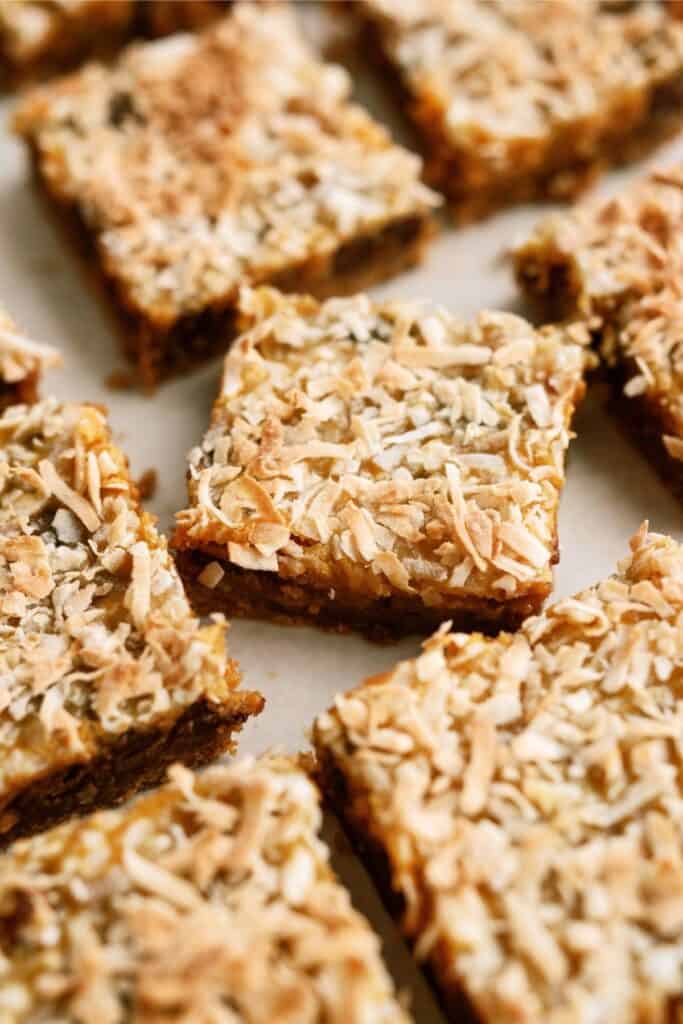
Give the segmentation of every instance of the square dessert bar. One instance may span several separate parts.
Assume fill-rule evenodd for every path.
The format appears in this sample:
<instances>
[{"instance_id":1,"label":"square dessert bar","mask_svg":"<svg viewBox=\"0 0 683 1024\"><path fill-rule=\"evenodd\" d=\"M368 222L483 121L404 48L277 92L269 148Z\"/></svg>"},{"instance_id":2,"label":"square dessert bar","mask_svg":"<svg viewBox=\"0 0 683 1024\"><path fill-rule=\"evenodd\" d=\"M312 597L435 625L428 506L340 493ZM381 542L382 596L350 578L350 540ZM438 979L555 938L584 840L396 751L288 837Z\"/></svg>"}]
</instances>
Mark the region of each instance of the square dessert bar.
<instances>
[{"instance_id":1,"label":"square dessert bar","mask_svg":"<svg viewBox=\"0 0 683 1024\"><path fill-rule=\"evenodd\" d=\"M61 361L58 351L46 345L39 344L27 338L4 309L0 305L0 411L13 404L29 404L36 401L39 381L44 370L60 365Z\"/></svg>"},{"instance_id":2,"label":"square dessert bar","mask_svg":"<svg viewBox=\"0 0 683 1024\"><path fill-rule=\"evenodd\" d=\"M164 35L175 31L200 27L219 15L228 4L223 0L0 0L0 85L13 87L69 69L87 59L111 57L131 38L137 35Z\"/></svg>"},{"instance_id":3,"label":"square dessert bar","mask_svg":"<svg viewBox=\"0 0 683 1024\"><path fill-rule=\"evenodd\" d=\"M417 956L425 962L452 1020L460 1022L464 1004L480 1024L587 1024L591 1022L674 1022L683 1007L683 794L681 764L683 725L683 548L668 538L640 531L617 575L527 621L519 633L490 639L441 631L426 644L423 655L337 699L334 709L318 719L314 734L323 786L401 918Z\"/></svg>"},{"instance_id":4,"label":"square dessert bar","mask_svg":"<svg viewBox=\"0 0 683 1024\"><path fill-rule=\"evenodd\" d=\"M244 1024L408 1024L410 1016L401 1008L381 959L378 940L329 869L329 851L318 836L321 820L317 791L300 767L290 759L272 757L213 767L198 775L177 764L171 770L169 784L123 809L101 812L15 844L0 862L0 1018L7 1024L43 1021L142 1024L205 1022Z\"/></svg>"},{"instance_id":5,"label":"square dessert bar","mask_svg":"<svg viewBox=\"0 0 683 1024\"><path fill-rule=\"evenodd\" d=\"M438 199L420 182L420 159L397 146L361 108L349 102L350 81L343 69L318 62L299 35L294 14L278 4L237 4L232 14L201 35L182 34L127 51L112 69L97 65L31 93L20 108L15 124L30 146L40 187L92 252L89 262L99 268L106 292L120 314L128 355L138 366L144 384L153 385L163 375L228 346L234 334L234 309L239 285L269 282L286 289L328 294L355 290L416 263L432 230L431 211Z\"/></svg>"},{"instance_id":6,"label":"square dessert bar","mask_svg":"<svg viewBox=\"0 0 683 1024\"><path fill-rule=\"evenodd\" d=\"M516 275L522 288L548 318L585 317L597 337L611 382L613 408L668 484L683 498L683 356L681 326L683 319L683 165L656 171L612 199L594 199L566 214L547 217L515 252Z\"/></svg>"},{"instance_id":7,"label":"square dessert bar","mask_svg":"<svg viewBox=\"0 0 683 1024\"><path fill-rule=\"evenodd\" d=\"M597 0L393 0L363 0L353 6L375 59L379 58L424 141L427 180L445 193L457 217L464 220L483 215L503 204L540 197L573 197L605 163L635 155L681 122L680 107L683 94L683 24L677 21L670 3L602 3Z\"/></svg>"},{"instance_id":8,"label":"square dessert bar","mask_svg":"<svg viewBox=\"0 0 683 1024\"><path fill-rule=\"evenodd\" d=\"M267 288L242 292L241 335L226 358L223 381L205 441L190 454L189 479L190 507L179 515L174 540L179 566L196 608L358 629L371 633L429 632L449 617L463 628L511 629L541 606L550 589L558 548L556 521L572 412L584 389L588 334L584 327L533 329L526 321L506 313L483 313L470 325L441 309L402 301L375 303L364 295L320 303L309 297L287 297Z\"/></svg>"},{"instance_id":9,"label":"square dessert bar","mask_svg":"<svg viewBox=\"0 0 683 1024\"><path fill-rule=\"evenodd\" d=\"M239 673L224 651L224 627L219 621L201 628L190 609L171 557L150 516L141 509L122 454L112 444L103 413L91 405L61 404L51 398L32 406L13 406L0 417L0 844L49 826L70 815L115 802L163 777L168 764L178 760L197 766L233 747L233 735L249 716L262 708L261 696L238 689Z\"/></svg>"}]
</instances>

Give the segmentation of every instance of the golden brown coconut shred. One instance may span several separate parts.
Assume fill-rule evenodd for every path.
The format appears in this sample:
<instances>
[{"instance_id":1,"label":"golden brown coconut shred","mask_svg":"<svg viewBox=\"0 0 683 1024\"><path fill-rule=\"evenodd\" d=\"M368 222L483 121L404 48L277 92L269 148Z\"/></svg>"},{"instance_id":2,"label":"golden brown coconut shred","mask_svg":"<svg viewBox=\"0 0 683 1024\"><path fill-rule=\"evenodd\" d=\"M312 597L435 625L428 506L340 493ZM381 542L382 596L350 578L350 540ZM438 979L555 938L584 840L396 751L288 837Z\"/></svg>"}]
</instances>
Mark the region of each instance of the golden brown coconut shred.
<instances>
[{"instance_id":1,"label":"golden brown coconut shred","mask_svg":"<svg viewBox=\"0 0 683 1024\"><path fill-rule=\"evenodd\" d=\"M539 582L548 584L556 545L556 516L570 434L568 426L590 357L587 332L581 327L535 329L512 314L485 312L471 325L437 307L403 301L376 303L364 295L322 303L260 289L241 293L242 333L226 359L222 387L205 440L190 455L190 508L179 515L174 543L183 548L220 545L232 563L247 569L274 571L294 579L308 574L333 586L337 573L374 592L383 587L435 601L448 592L510 598Z\"/></svg>"},{"instance_id":2,"label":"golden brown coconut shred","mask_svg":"<svg viewBox=\"0 0 683 1024\"><path fill-rule=\"evenodd\" d=\"M192 613L164 541L138 503L122 453L112 445L103 413L93 406L60 403L51 398L32 406L13 406L0 419L0 801L28 782L66 764L87 759L127 730L169 725L199 697L218 704L229 699L240 678L225 654L221 623L201 628Z\"/></svg>"},{"instance_id":3,"label":"golden brown coconut shred","mask_svg":"<svg viewBox=\"0 0 683 1024\"><path fill-rule=\"evenodd\" d=\"M176 765L167 786L121 811L105 812L15 845L0 864L0 1019L6 1024L58 1020L70 1024L151 1024L207 1021L222 1024L408 1024L380 958L378 941L329 870L327 849L318 837L321 819L316 789L293 760L273 756L210 768L199 776Z\"/></svg>"},{"instance_id":4,"label":"golden brown coconut shred","mask_svg":"<svg viewBox=\"0 0 683 1024\"><path fill-rule=\"evenodd\" d=\"M441 631L426 644L423 655L337 699L334 708L317 720L315 739L321 758L342 774L354 827L378 842L389 860L393 884L406 902L405 926L420 958L434 958L437 983L446 991L464 990L482 1022L497 1024L516 1020L534 1024L587 1024L598 1020L623 1022L664 1021L683 996L683 792L681 786L681 739L683 727L683 546L643 528L616 575L528 620L520 632L491 639Z\"/></svg>"}]
</instances>

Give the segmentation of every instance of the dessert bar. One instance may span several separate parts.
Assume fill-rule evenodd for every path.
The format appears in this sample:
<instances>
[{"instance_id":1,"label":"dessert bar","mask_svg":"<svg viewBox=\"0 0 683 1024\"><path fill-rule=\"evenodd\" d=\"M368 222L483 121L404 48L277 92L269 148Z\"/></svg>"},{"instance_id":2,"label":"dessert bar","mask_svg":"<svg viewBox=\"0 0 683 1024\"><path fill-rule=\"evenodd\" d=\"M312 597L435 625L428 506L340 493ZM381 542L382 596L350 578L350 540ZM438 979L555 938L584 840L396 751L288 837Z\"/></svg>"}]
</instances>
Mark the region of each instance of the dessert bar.
<instances>
[{"instance_id":1,"label":"dessert bar","mask_svg":"<svg viewBox=\"0 0 683 1024\"><path fill-rule=\"evenodd\" d=\"M547 217L515 252L516 273L522 288L548 319L583 316L599 340L601 353L610 376L613 408L670 487L683 498L683 363L680 326L683 319L683 251L680 238L683 225L683 166L655 171L612 199L593 199L566 214Z\"/></svg>"},{"instance_id":2,"label":"dessert bar","mask_svg":"<svg viewBox=\"0 0 683 1024\"><path fill-rule=\"evenodd\" d=\"M436 985L451 1020L461 1022L464 1006L480 1024L674 1021L683 1005L683 791L681 786L683 547L669 539L641 529L617 575L527 621L519 633L491 639L439 631L418 657L338 698L333 709L319 718L314 733L324 789L351 832Z\"/></svg>"},{"instance_id":3,"label":"dessert bar","mask_svg":"<svg viewBox=\"0 0 683 1024\"><path fill-rule=\"evenodd\" d=\"M325 295L356 290L417 263L432 229L431 210L439 200L420 181L420 159L392 143L386 131L349 100L350 80L340 67L319 63L300 36L294 13L278 4L235 4L232 13L203 33L178 35L127 50L112 68L91 65L78 74L31 91L19 109L15 125L30 147L40 188L86 253L121 321L126 351L146 385L229 346L234 333L234 308L239 284L272 283L282 288Z\"/></svg>"},{"instance_id":4,"label":"dessert bar","mask_svg":"<svg viewBox=\"0 0 683 1024\"><path fill-rule=\"evenodd\" d=\"M88 59L112 57L128 40L138 35L162 35L185 29L200 27L219 15L227 5L223 0L0 0L0 86L14 87L67 70Z\"/></svg>"},{"instance_id":5,"label":"dessert bar","mask_svg":"<svg viewBox=\"0 0 683 1024\"><path fill-rule=\"evenodd\" d=\"M112 443L103 413L97 407L46 400L32 406L11 406L0 419L0 844L49 826L70 815L117 802L142 787L158 782L169 764L179 760L197 766L234 747L234 734L249 716L261 710L262 697L239 689L239 673L224 651L224 627L220 620L201 628L191 611L170 555L150 516L141 509L123 455Z\"/></svg>"},{"instance_id":6,"label":"dessert bar","mask_svg":"<svg viewBox=\"0 0 683 1024\"><path fill-rule=\"evenodd\" d=\"M57 351L46 345L39 344L27 338L4 309L0 305L0 411L13 404L30 404L37 400L39 380L44 370L60 365L61 360Z\"/></svg>"},{"instance_id":7,"label":"dessert bar","mask_svg":"<svg viewBox=\"0 0 683 1024\"><path fill-rule=\"evenodd\" d=\"M37 1021L178 1024L191 1021L242 1024L406 1024L411 1019L398 1002L381 959L378 940L329 869L329 851L318 836L321 817L316 789L296 762L279 756L212 767L197 775L179 765L172 767L168 784L124 809L101 812L15 844L0 862L0 1019L9 1024L26 1024Z\"/></svg>"},{"instance_id":8,"label":"dessert bar","mask_svg":"<svg viewBox=\"0 0 683 1024\"><path fill-rule=\"evenodd\" d=\"M674 5L665 2L602 3L597 0L385 0L364 0L351 6L359 18L371 58L377 60L418 129L425 151L427 180L445 193L457 218L465 220L480 216L503 204L542 197L567 198L575 195L603 165L635 156L681 124L680 108L683 95L683 25L675 18Z\"/></svg>"},{"instance_id":9,"label":"dessert bar","mask_svg":"<svg viewBox=\"0 0 683 1024\"><path fill-rule=\"evenodd\" d=\"M474 323L465 323L441 308L403 301L374 302L365 295L319 302L263 288L243 291L240 306L242 333L226 358L222 385L205 439L189 456L189 508L179 514L173 544L195 608L362 630L377 636L430 631L450 617L461 628L511 629L540 607L549 592L558 551L557 514L572 412L584 389L583 374L590 360L587 331L581 326L535 330L524 320L508 313L482 313Z\"/></svg>"}]
</instances>

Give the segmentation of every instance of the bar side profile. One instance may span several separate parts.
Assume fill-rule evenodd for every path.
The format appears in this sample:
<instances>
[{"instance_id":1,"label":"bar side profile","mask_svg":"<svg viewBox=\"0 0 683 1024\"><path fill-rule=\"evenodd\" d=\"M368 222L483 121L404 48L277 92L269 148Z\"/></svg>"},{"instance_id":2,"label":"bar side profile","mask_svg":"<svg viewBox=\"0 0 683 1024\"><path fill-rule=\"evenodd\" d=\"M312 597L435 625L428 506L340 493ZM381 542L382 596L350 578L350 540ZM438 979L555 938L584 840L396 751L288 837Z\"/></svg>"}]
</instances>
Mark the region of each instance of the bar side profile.
<instances>
[{"instance_id":1,"label":"bar side profile","mask_svg":"<svg viewBox=\"0 0 683 1024\"><path fill-rule=\"evenodd\" d=\"M426 644L422 655L336 699L333 709L319 718L313 731L323 789L346 826L435 985L451 1021L461 1021L464 1008L478 1024L587 1022L599 1018L627 1023L674 1019L683 999L683 918L680 895L683 890L683 795L680 782L681 680L680 620L683 609L683 548L672 540L641 529L617 575L529 620L519 633L491 639L441 631Z\"/></svg>"},{"instance_id":2,"label":"bar side profile","mask_svg":"<svg viewBox=\"0 0 683 1024\"><path fill-rule=\"evenodd\" d=\"M329 851L319 837L321 816L316 789L294 759L270 756L211 767L198 775L176 764L167 785L124 809L100 813L14 845L0 862L0 1017L11 1024L47 1019L73 1024L88 1021L147 1024L210 1021L243 1024L409 1024L410 1014L401 1007L381 958L379 942L329 867Z\"/></svg>"},{"instance_id":3,"label":"bar side profile","mask_svg":"<svg viewBox=\"0 0 683 1024\"><path fill-rule=\"evenodd\" d=\"M608 200L598 199L582 204L568 214L552 216L541 221L530 237L516 248L514 255L517 278L526 296L549 318L584 317L596 339L610 381L612 410L674 493L683 497L683 364L680 353L681 294L683 268L680 232L683 221L683 178L680 165L660 169Z\"/></svg>"},{"instance_id":4,"label":"bar side profile","mask_svg":"<svg viewBox=\"0 0 683 1024\"><path fill-rule=\"evenodd\" d=\"M223 626L219 621L202 628L191 612L171 557L150 516L141 509L122 453L113 445L102 412L94 406L61 403L49 398L33 406L11 406L0 419L0 845L101 805L116 803L141 788L158 782L172 761L200 765L234 747L234 733L263 706L260 695L241 690L236 665L225 656Z\"/></svg>"},{"instance_id":5,"label":"bar side profile","mask_svg":"<svg viewBox=\"0 0 683 1024\"><path fill-rule=\"evenodd\" d=\"M597 0L579 3L562 0L456 0L366 0L349 6L358 20L370 59L376 62L419 132L425 157L427 180L445 194L457 219L466 221L483 216L502 205L542 198L573 198L607 165L636 157L680 127L680 104L683 91L683 27L668 3L602 4Z\"/></svg>"},{"instance_id":6,"label":"bar side profile","mask_svg":"<svg viewBox=\"0 0 683 1024\"><path fill-rule=\"evenodd\" d=\"M584 391L583 374L590 361L587 332L581 327L535 331L524 319L490 311L469 324L430 303L376 302L363 295L321 303L306 297L285 297L269 288L242 292L240 335L226 359L222 386L207 434L189 458L189 507L178 515L173 543L181 570L196 608L360 630L379 638L432 630L447 618L468 629L514 628L540 606L549 592L558 549L557 514L573 410Z\"/></svg>"},{"instance_id":7,"label":"bar side profile","mask_svg":"<svg viewBox=\"0 0 683 1024\"><path fill-rule=\"evenodd\" d=\"M201 34L181 34L127 50L113 67L93 66L28 94L21 103L14 124L31 152L39 190L86 258L92 275L117 315L126 353L138 367L143 385L153 387L165 374L179 372L229 346L234 336L235 306L239 285L265 283L322 296L356 291L417 263L434 229L431 213L440 200L420 182L420 159L392 142L387 132L360 107L350 102L351 81L342 68L321 63L303 41L293 13L280 4L236 4L229 15Z\"/></svg>"}]
</instances>

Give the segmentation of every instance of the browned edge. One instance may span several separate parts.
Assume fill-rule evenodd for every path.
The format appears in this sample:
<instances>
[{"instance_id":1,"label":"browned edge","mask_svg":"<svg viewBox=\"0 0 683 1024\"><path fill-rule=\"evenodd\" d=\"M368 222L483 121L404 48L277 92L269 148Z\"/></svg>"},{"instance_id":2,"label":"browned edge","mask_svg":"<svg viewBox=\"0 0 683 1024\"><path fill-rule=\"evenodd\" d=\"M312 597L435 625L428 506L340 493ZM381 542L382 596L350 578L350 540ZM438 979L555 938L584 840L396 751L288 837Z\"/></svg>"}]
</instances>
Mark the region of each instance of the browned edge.
<instances>
[{"instance_id":1,"label":"browned edge","mask_svg":"<svg viewBox=\"0 0 683 1024\"><path fill-rule=\"evenodd\" d=\"M130 730L109 742L89 760L75 761L26 784L0 808L0 850L18 838L42 831L76 815L80 816L99 808L115 806L141 790L156 786L164 780L168 766L179 761L190 767L197 768L207 764L236 746L232 735L241 729L248 717L260 713L265 702L257 692L232 693L233 704L226 707L202 697L185 710L169 728L157 727Z\"/></svg>"}]
</instances>

